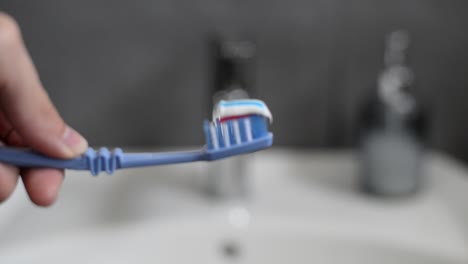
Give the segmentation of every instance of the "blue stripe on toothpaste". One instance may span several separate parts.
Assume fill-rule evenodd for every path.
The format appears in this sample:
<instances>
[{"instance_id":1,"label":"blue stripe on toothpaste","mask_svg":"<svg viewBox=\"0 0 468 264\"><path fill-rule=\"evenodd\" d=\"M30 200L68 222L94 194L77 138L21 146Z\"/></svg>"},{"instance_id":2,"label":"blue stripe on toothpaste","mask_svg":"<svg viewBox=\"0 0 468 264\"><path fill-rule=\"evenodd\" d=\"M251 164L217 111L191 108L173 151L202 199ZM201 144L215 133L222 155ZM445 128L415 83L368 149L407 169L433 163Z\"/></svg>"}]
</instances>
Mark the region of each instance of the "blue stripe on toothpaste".
<instances>
[{"instance_id":1,"label":"blue stripe on toothpaste","mask_svg":"<svg viewBox=\"0 0 468 264\"><path fill-rule=\"evenodd\" d=\"M265 104L261 102L256 102L248 101L250 102L244 101L238 101L234 102L220 102L220 105L226 107L244 106L256 106L261 108L265 108Z\"/></svg>"}]
</instances>

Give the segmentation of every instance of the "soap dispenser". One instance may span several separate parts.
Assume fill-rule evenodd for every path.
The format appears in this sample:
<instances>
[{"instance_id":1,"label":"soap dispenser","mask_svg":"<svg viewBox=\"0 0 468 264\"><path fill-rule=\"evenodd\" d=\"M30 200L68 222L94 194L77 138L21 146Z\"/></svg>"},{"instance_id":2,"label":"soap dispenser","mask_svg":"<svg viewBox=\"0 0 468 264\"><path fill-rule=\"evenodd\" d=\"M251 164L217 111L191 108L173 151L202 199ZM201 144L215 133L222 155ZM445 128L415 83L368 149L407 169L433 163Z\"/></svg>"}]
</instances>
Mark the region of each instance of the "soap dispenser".
<instances>
[{"instance_id":1,"label":"soap dispenser","mask_svg":"<svg viewBox=\"0 0 468 264\"><path fill-rule=\"evenodd\" d=\"M396 31L389 34L386 41L384 60L385 67L378 78L377 87L364 105L361 115L360 138L360 153L362 174L361 185L366 192L384 196L399 196L413 194L421 187L423 180L423 166L426 131L426 114L415 96L413 85L413 72L406 64L406 51L410 42L408 33L404 31Z\"/></svg>"}]
</instances>

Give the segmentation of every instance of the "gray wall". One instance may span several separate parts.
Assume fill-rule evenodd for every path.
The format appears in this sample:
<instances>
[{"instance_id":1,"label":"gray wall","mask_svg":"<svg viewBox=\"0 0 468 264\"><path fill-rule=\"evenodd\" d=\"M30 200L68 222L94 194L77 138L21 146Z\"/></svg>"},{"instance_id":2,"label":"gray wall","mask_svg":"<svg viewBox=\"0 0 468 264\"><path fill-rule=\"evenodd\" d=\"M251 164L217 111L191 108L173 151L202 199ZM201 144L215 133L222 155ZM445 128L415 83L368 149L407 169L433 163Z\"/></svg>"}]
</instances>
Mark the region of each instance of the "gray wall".
<instances>
[{"instance_id":1,"label":"gray wall","mask_svg":"<svg viewBox=\"0 0 468 264\"><path fill-rule=\"evenodd\" d=\"M25 39L41 75L44 85L66 120L88 137L93 145L175 145L196 144L202 142L201 120L206 116L211 76L209 62L208 37L215 31L229 36L240 35L254 40L258 46L256 81L256 94L267 101L275 116L274 132L277 144L319 147L337 147L353 145L355 141L356 113L365 93L371 89L382 64L383 41L385 34L392 30L401 28L409 30L413 37L413 44L409 57L417 79L417 93L420 98L431 102L433 118L431 139L433 146L447 150L468 160L468 128L466 124L468 109L468 32L468 1L417 0L413 1L355 0L228 1L210 0L65 1L61 0L18 1L0 1L0 7L17 18L23 30Z\"/></svg>"}]
</instances>

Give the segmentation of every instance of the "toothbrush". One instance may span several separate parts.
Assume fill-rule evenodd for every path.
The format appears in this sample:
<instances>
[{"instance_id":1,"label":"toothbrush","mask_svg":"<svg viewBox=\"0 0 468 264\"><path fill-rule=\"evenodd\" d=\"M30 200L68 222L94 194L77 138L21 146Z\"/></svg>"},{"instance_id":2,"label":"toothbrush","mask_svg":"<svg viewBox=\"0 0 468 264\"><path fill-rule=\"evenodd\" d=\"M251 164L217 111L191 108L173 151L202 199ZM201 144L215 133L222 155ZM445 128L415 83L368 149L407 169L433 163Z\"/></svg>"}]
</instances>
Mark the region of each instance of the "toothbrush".
<instances>
[{"instance_id":1,"label":"toothbrush","mask_svg":"<svg viewBox=\"0 0 468 264\"><path fill-rule=\"evenodd\" d=\"M249 153L270 147L273 142L273 134L268 131L268 124L272 119L271 114L266 104L259 100L248 99L244 100L220 101L214 108L212 122L205 120L204 125L206 144L202 149L193 151L149 153L124 153L119 147L112 151L102 147L96 151L90 147L82 156L71 159L59 159L50 157L25 149L6 147L0 147L0 162L15 165L21 167L47 167L77 170L89 170L94 177L103 171L111 174L118 169L192 162L199 161L212 161L237 155Z\"/></svg>"}]
</instances>

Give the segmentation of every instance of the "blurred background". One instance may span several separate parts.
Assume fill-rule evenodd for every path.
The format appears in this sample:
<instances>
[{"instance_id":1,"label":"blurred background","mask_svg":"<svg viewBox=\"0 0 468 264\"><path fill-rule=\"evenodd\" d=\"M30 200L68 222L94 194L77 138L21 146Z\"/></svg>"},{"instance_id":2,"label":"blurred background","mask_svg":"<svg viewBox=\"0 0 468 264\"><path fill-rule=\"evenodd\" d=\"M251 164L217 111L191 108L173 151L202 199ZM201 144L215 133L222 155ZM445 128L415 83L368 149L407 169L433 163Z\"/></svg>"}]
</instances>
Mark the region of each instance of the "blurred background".
<instances>
[{"instance_id":1,"label":"blurred background","mask_svg":"<svg viewBox=\"0 0 468 264\"><path fill-rule=\"evenodd\" d=\"M265 152L216 162L154 167L118 171L111 177L91 177L88 172L68 171L58 201L46 211L30 203L21 183L9 201L0 206L0 263L108 263L181 263L445 263L468 263L468 30L468 2L460 0L308 0L270 1L254 0L156 0L0 1L0 8L14 17L20 25L26 44L37 67L44 86L66 121L84 135L92 146L123 147L129 151L203 145L202 120L210 117L216 91L240 88L266 102L274 116L275 147Z\"/></svg>"},{"instance_id":2,"label":"blurred background","mask_svg":"<svg viewBox=\"0 0 468 264\"><path fill-rule=\"evenodd\" d=\"M274 114L275 145L321 148L337 148L355 146L357 138L358 113L366 97L375 89L378 76L383 67L384 41L389 32L399 29L407 30L411 37L411 46L408 50L407 63L415 74L414 93L418 100L426 105L430 113L430 143L432 147L446 151L468 162L468 127L465 114L468 109L468 36L466 32L468 3L460 0L440 1L431 0L405 1L368 0L286 1L188 1L184 0L132 1L47 1L0 1L2 9L17 19L23 31L25 41L38 69L44 85L65 119L87 137L92 145L123 146L153 146L198 145L203 142L201 125L204 118L209 116L214 75L212 41L215 36L222 40L246 40L256 44L255 57L250 68L252 95L266 101Z\"/></svg>"}]
</instances>

